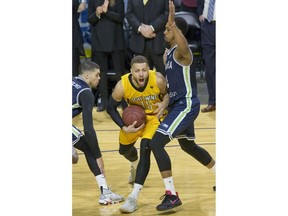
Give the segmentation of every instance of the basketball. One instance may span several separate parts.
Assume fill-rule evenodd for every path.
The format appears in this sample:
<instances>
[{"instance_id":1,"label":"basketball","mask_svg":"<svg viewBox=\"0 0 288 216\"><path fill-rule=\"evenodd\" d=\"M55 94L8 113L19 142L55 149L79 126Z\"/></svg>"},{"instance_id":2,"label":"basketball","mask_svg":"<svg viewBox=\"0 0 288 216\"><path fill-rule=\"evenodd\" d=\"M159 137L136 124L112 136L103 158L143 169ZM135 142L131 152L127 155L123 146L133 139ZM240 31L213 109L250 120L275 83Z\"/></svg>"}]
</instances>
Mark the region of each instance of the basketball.
<instances>
[{"instance_id":1,"label":"basketball","mask_svg":"<svg viewBox=\"0 0 288 216\"><path fill-rule=\"evenodd\" d=\"M135 127L139 127L140 126L144 123L145 123L146 119L146 115L145 111L141 106L135 105L131 105L124 109L122 116L123 121L126 126L132 125L134 121L138 121L137 122L135 126Z\"/></svg>"}]
</instances>

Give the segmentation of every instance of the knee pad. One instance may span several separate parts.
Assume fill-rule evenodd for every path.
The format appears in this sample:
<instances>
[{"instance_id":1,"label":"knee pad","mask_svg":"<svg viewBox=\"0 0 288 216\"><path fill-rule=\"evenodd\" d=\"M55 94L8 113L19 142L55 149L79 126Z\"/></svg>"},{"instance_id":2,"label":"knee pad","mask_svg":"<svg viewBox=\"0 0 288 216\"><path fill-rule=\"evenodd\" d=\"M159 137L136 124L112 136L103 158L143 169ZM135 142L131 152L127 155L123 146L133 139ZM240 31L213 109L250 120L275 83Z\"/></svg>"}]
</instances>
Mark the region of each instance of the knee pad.
<instances>
[{"instance_id":1,"label":"knee pad","mask_svg":"<svg viewBox=\"0 0 288 216\"><path fill-rule=\"evenodd\" d=\"M128 145L124 145L120 144L119 150L119 154L123 155L123 156L131 162L136 161L138 157L137 152L137 150L134 145L135 143Z\"/></svg>"},{"instance_id":2,"label":"knee pad","mask_svg":"<svg viewBox=\"0 0 288 216\"><path fill-rule=\"evenodd\" d=\"M179 139L178 141L181 147L181 149L193 157L203 165L205 166L209 164L211 162L212 158L211 156L206 150L195 143L194 140L190 141L186 139Z\"/></svg>"},{"instance_id":3,"label":"knee pad","mask_svg":"<svg viewBox=\"0 0 288 216\"><path fill-rule=\"evenodd\" d=\"M142 150L146 149L150 149L150 139L144 138L141 140L140 147L140 149L144 149Z\"/></svg>"},{"instance_id":4,"label":"knee pad","mask_svg":"<svg viewBox=\"0 0 288 216\"><path fill-rule=\"evenodd\" d=\"M194 140L190 140L190 141L186 139L179 139L178 141L180 145L181 149L189 154L194 151L195 147L197 147L196 142L195 144Z\"/></svg>"},{"instance_id":5,"label":"knee pad","mask_svg":"<svg viewBox=\"0 0 288 216\"><path fill-rule=\"evenodd\" d=\"M149 144L150 140L145 138L141 140L140 147L140 159L137 168L137 172L135 180L135 184L136 183L143 185L148 174L150 169L150 160L151 150L149 146Z\"/></svg>"},{"instance_id":6,"label":"knee pad","mask_svg":"<svg viewBox=\"0 0 288 216\"><path fill-rule=\"evenodd\" d=\"M170 142L170 138L166 135L163 134L156 131L152 139L149 143L149 145L152 151L154 152L156 149L156 151L162 148L164 148L165 145Z\"/></svg>"},{"instance_id":7,"label":"knee pad","mask_svg":"<svg viewBox=\"0 0 288 216\"><path fill-rule=\"evenodd\" d=\"M150 163L150 156L151 150L149 145L150 139L147 139L145 138L141 140L140 147L140 157L144 158L142 159Z\"/></svg>"}]
</instances>

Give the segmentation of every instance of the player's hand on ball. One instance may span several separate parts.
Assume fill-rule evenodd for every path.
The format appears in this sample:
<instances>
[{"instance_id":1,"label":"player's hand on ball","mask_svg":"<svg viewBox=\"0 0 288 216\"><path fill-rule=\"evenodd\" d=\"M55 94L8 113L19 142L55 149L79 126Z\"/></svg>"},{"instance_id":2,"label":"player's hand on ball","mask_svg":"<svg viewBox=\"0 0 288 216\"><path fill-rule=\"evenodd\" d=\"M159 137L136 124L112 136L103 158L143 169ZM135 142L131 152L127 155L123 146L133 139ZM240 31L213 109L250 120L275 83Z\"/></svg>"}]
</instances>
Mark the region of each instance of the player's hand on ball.
<instances>
[{"instance_id":1,"label":"player's hand on ball","mask_svg":"<svg viewBox=\"0 0 288 216\"><path fill-rule=\"evenodd\" d=\"M145 123L144 123L138 127L135 127L135 126L137 123L137 121L134 121L133 124L132 124L128 126L124 126L122 129L123 129L125 133L133 133L137 132L145 127Z\"/></svg>"}]
</instances>

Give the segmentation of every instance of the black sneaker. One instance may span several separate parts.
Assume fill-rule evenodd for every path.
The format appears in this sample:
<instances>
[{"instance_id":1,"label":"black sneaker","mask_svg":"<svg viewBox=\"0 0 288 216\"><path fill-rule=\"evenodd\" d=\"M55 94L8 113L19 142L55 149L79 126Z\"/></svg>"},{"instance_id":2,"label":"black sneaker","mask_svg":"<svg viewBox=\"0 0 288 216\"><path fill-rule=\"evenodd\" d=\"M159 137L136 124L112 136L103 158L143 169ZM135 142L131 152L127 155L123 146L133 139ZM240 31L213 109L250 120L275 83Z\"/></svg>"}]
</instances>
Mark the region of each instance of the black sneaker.
<instances>
[{"instance_id":1,"label":"black sneaker","mask_svg":"<svg viewBox=\"0 0 288 216\"><path fill-rule=\"evenodd\" d=\"M164 211L169 210L178 206L182 205L182 203L179 197L177 192L176 191L176 195L172 195L171 191L167 190L166 190L165 194L160 197L160 200L164 199L163 200L161 204L160 204L156 207L157 211Z\"/></svg>"}]
</instances>

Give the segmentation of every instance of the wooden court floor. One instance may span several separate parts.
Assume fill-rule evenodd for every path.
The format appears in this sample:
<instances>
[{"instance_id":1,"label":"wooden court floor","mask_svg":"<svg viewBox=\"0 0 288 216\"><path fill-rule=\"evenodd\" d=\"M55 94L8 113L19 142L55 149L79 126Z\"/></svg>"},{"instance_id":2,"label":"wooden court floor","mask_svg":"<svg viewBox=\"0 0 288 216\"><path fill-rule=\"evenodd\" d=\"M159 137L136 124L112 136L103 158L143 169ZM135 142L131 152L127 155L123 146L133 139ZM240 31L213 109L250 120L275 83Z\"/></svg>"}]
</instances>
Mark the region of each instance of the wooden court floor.
<instances>
[{"instance_id":1,"label":"wooden court floor","mask_svg":"<svg viewBox=\"0 0 288 216\"><path fill-rule=\"evenodd\" d=\"M153 153L151 153L151 166L150 171L138 200L138 210L130 214L131 216L170 215L176 215L183 216L187 215L200 216L216 216L216 193L211 189L215 184L215 174L202 165L193 158L181 150L175 139L165 147L171 159L175 187L183 204L179 207L169 212L158 212L155 208L160 202L159 197L164 194L165 188L161 176L154 158ZM106 112L97 113L94 108L94 124L104 161L107 182L113 192L123 195L126 199L133 187L127 182L130 172L130 163L122 156L118 152L118 138L119 128L110 118ZM125 215L118 210L122 203L105 206L98 205L99 193L100 193L95 178L88 168L84 155L78 149L79 159L78 163L72 166L72 208L73 216L102 216ZM196 143L200 145L204 148L216 159L216 112L210 113L200 113L195 123ZM73 124L80 129L84 129L81 123L81 115L73 120ZM139 140L135 146L139 148Z\"/></svg>"}]
</instances>

